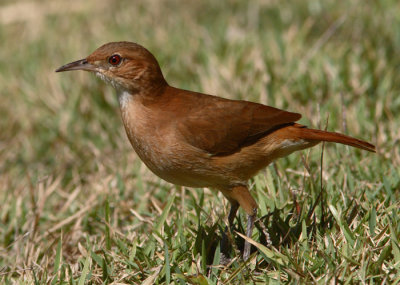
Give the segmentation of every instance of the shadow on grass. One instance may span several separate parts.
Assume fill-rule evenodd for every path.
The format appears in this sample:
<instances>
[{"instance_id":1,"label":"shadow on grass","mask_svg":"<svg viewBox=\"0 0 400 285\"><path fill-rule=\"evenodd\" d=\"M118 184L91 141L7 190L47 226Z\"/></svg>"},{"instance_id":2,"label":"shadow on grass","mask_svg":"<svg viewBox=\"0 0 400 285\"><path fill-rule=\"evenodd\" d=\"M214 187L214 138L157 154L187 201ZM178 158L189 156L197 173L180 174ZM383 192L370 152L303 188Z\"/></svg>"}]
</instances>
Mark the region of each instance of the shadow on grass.
<instances>
[{"instance_id":1,"label":"shadow on grass","mask_svg":"<svg viewBox=\"0 0 400 285\"><path fill-rule=\"evenodd\" d=\"M296 201L288 215L286 209L276 209L272 212L258 219L255 224L255 228L260 232L258 236L252 235L256 242L268 247L273 247L280 251L286 248L290 248L297 245L302 234L306 233L307 237L301 237L307 239L309 244L316 243L318 236L322 236L329 233L330 230L336 227L340 227L333 214L326 205L328 205L323 195L320 194L315 202L306 209L301 209L301 207ZM243 254L244 244L244 239L237 235L235 231L245 235L245 229L246 221L243 221L239 215L232 230L228 232L225 226L220 221L216 221L212 226L208 226L198 225L197 236L193 249L195 254L199 253L207 266L215 265L215 256L220 249L220 245L225 235L230 242L228 248L222 253L230 260ZM353 202L342 215L341 222L343 224L350 225L357 216L364 215L359 206ZM259 261L259 266L268 266L270 261L266 258ZM252 246L251 253L257 252L257 248ZM318 214L315 212L318 208ZM269 233L266 236L265 232Z\"/></svg>"}]
</instances>

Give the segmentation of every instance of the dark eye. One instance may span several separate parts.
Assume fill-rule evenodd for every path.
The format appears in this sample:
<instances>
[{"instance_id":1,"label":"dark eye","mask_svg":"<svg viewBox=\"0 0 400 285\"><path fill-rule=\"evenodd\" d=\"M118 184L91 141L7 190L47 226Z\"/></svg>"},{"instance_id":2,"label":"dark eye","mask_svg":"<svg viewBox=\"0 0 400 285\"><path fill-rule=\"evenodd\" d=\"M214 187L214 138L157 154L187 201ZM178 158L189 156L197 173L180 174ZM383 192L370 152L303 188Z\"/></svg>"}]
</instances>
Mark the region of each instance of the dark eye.
<instances>
[{"instance_id":1,"label":"dark eye","mask_svg":"<svg viewBox=\"0 0 400 285\"><path fill-rule=\"evenodd\" d=\"M113 55L108 59L110 60L108 60L110 64L115 66L118 65L121 61L121 56L117 54Z\"/></svg>"}]
</instances>

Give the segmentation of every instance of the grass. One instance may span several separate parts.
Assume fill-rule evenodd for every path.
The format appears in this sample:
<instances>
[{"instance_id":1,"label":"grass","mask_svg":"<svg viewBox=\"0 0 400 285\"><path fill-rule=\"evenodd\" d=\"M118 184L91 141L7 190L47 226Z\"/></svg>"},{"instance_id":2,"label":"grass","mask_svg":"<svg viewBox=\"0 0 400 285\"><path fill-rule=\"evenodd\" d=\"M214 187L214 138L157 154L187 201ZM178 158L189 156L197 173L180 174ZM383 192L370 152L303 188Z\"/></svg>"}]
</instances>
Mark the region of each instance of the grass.
<instances>
[{"instance_id":1,"label":"grass","mask_svg":"<svg viewBox=\"0 0 400 285\"><path fill-rule=\"evenodd\" d=\"M398 1L238 1L91 1L3 1L0 7L0 91L0 283L5 284L235 284L294 283L387 284L400 282L400 222L399 199L400 177L399 120L400 100L400 7ZM119 115L114 90L85 72L55 74L53 70L65 63L82 58L104 43L117 40L135 41L149 48L159 60L168 82L174 86L218 95L223 97L256 101L303 114L301 122L310 126L339 131L370 141L377 145L377 155L342 146L327 144L280 159L250 181L252 192L259 204L259 220L268 230L272 244L267 246L262 227L254 231L253 240L257 247L248 263L244 264L238 256L244 239L238 234L233 234L232 263L228 266L220 266L219 242L227 221L228 204L221 195L206 189L184 189L169 184L154 176L139 160L128 143ZM241 234L245 225L244 214L241 210L235 229Z\"/></svg>"}]
</instances>

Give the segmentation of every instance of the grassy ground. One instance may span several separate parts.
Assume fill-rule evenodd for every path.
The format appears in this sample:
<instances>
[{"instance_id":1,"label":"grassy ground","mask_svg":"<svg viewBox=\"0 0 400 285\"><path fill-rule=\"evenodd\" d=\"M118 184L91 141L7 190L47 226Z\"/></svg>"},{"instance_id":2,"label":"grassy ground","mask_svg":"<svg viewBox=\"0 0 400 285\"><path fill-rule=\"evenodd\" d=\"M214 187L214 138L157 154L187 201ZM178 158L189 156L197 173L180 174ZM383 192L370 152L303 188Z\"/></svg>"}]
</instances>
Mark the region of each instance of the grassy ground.
<instances>
[{"instance_id":1,"label":"grassy ground","mask_svg":"<svg viewBox=\"0 0 400 285\"><path fill-rule=\"evenodd\" d=\"M236 284L300 282L309 283L388 283L400 281L400 215L399 206L400 170L400 69L400 5L398 1L234 1L19 1L3 0L0 5L0 115L0 284L41 284L130 284ZM103 43L117 40L135 41L149 48L159 60L170 85L231 98L252 100L303 114L302 124L344 132L377 144L378 154L373 154L339 145L319 146L278 161L250 181L252 192L259 204L259 219L269 229L272 245L267 247L262 229L254 230L253 240L258 243L250 262L244 264L238 256L243 240L237 233L232 235L236 245L231 254L232 262L227 266L220 265L219 242L227 221L228 205L221 195L206 189L180 189L157 178L141 163L129 145L120 120L114 89L85 72L57 74L53 70L65 63L82 58ZM236 230L243 233L244 214L241 210Z\"/></svg>"}]
</instances>

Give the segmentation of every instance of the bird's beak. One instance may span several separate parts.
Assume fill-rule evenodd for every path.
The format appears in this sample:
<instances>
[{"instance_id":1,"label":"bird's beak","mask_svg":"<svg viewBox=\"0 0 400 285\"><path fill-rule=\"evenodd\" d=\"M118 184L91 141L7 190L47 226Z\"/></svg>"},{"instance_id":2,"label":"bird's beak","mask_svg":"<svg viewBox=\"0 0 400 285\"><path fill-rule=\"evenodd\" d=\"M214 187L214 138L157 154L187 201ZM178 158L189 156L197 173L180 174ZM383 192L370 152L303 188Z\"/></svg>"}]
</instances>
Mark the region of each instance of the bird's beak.
<instances>
[{"instance_id":1,"label":"bird's beak","mask_svg":"<svg viewBox=\"0 0 400 285\"><path fill-rule=\"evenodd\" d=\"M88 62L86 59L80 59L82 60L75 61L62 66L55 71L55 72L59 72L77 70L94 71L98 70L96 66L89 63Z\"/></svg>"}]
</instances>

